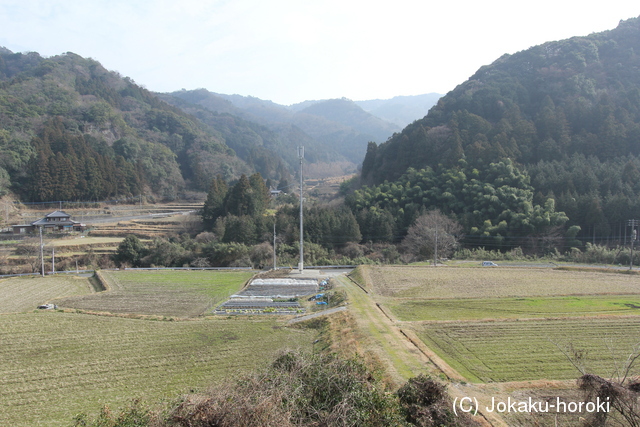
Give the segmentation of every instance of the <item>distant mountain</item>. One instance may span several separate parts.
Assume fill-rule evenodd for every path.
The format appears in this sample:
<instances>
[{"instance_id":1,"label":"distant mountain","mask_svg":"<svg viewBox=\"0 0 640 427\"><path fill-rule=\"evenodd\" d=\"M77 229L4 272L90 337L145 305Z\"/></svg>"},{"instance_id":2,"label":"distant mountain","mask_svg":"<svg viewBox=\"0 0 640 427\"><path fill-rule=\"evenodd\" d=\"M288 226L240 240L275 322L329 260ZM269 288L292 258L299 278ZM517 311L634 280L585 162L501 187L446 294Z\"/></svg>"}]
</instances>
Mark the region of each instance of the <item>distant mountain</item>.
<instances>
[{"instance_id":1,"label":"distant mountain","mask_svg":"<svg viewBox=\"0 0 640 427\"><path fill-rule=\"evenodd\" d=\"M383 120L366 112L352 101L344 98L322 101L311 104L302 110L295 112L291 119L294 124L316 139L323 142L327 146L339 152L352 161L363 158L366 151L367 143L371 141L382 142L387 140L394 132L399 131L399 127Z\"/></svg>"},{"instance_id":2,"label":"distant mountain","mask_svg":"<svg viewBox=\"0 0 640 427\"><path fill-rule=\"evenodd\" d=\"M402 128L416 120L423 118L442 96L441 94L433 93L410 96L399 96L389 99L379 100L381 99L360 101L354 102L363 109L371 114L387 121L395 124Z\"/></svg>"},{"instance_id":3,"label":"distant mountain","mask_svg":"<svg viewBox=\"0 0 640 427\"><path fill-rule=\"evenodd\" d=\"M331 152L296 127L288 124L272 124L267 126L268 121L256 119L225 99L202 89L171 94L157 94L160 98L170 104L175 105L217 131L228 146L241 158L267 178L282 177L289 173L294 173L298 168L299 161L297 153L297 146L304 145L306 162L315 163L347 162L345 158L337 153ZM348 167L349 171L355 170L355 164L351 163Z\"/></svg>"},{"instance_id":4,"label":"distant mountain","mask_svg":"<svg viewBox=\"0 0 640 427\"><path fill-rule=\"evenodd\" d=\"M352 101L345 99L341 99L307 102L288 107L253 97L245 97L237 95L228 95L211 93L203 89L193 91L179 91L168 94L174 97L196 104L218 114L225 113L232 114L247 120L258 123L278 132L291 133L293 126L306 134L314 143L310 143L311 153L328 152L328 160L338 161L335 154L355 165L361 163L369 141L384 142L395 132L401 129L397 126L366 112Z\"/></svg>"}]
</instances>

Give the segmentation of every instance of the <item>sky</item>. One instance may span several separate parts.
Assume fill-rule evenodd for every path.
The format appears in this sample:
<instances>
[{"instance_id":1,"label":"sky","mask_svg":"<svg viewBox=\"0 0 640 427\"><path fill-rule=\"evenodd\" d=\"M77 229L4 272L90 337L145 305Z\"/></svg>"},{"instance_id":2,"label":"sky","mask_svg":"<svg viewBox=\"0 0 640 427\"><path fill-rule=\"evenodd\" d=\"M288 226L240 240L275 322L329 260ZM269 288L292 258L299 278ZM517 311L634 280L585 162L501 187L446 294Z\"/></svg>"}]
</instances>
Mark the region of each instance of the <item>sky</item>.
<instances>
[{"instance_id":1,"label":"sky","mask_svg":"<svg viewBox=\"0 0 640 427\"><path fill-rule=\"evenodd\" d=\"M347 97L353 100L386 99L401 95L416 95L434 92L444 94L465 81L480 67L491 63L504 54L511 54L542 43L613 29L622 20L640 16L640 4L635 0L609 0L594 7L581 0L539 0L533 3L505 0L137 0L0 0L0 45L14 52L37 52L45 57L71 52L97 60L106 68L131 78L140 85L157 92L204 88L217 93L251 96L287 105L304 101Z\"/></svg>"}]
</instances>

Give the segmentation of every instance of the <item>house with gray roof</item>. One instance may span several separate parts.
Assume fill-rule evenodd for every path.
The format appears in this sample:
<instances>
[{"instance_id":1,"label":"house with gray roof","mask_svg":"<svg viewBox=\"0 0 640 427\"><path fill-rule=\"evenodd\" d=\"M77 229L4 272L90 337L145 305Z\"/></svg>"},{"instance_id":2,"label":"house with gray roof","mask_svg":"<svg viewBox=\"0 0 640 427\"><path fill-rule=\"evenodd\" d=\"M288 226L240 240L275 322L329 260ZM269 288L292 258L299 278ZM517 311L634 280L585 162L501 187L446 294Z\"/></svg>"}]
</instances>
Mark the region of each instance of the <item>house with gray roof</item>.
<instances>
[{"instance_id":1,"label":"house with gray roof","mask_svg":"<svg viewBox=\"0 0 640 427\"><path fill-rule=\"evenodd\" d=\"M85 230L86 226L85 224L72 220L70 215L62 211L55 211L46 215L42 218L28 224L13 225L13 234L26 234L34 231L41 227L44 232L60 232L83 231Z\"/></svg>"}]
</instances>

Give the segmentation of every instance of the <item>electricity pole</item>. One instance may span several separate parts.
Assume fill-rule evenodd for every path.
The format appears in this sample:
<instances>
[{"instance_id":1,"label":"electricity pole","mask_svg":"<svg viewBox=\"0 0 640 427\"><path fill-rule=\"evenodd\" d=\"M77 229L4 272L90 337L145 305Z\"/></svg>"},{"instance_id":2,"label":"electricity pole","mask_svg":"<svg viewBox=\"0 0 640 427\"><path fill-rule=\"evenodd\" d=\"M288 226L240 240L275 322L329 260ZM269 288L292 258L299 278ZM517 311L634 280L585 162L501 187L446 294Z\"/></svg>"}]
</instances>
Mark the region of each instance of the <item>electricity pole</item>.
<instances>
[{"instance_id":1,"label":"electricity pole","mask_svg":"<svg viewBox=\"0 0 640 427\"><path fill-rule=\"evenodd\" d=\"M273 269L275 270L277 269L276 256L276 219L274 215L273 237Z\"/></svg>"},{"instance_id":2,"label":"electricity pole","mask_svg":"<svg viewBox=\"0 0 640 427\"><path fill-rule=\"evenodd\" d=\"M304 261L303 238L303 169L304 147L299 145L298 150L298 154L300 161L300 171L299 169L300 177L300 236L300 240L299 247L300 245L299 266L299 272L303 274L304 266Z\"/></svg>"},{"instance_id":3,"label":"electricity pole","mask_svg":"<svg viewBox=\"0 0 640 427\"><path fill-rule=\"evenodd\" d=\"M41 273L42 277L45 277L44 257L44 248L42 232L42 226L39 227L40 242L40 246L41 266Z\"/></svg>"}]
</instances>

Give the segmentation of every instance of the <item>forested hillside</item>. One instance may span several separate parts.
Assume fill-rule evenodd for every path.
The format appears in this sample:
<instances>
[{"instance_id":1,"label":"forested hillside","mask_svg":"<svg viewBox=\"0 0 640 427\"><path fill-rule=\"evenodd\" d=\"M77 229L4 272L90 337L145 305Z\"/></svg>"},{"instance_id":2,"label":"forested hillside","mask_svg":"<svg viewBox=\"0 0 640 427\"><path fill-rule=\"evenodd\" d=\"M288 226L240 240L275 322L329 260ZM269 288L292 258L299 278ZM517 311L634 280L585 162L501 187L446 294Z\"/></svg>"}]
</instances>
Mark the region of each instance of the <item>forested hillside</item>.
<instances>
[{"instance_id":1,"label":"forested hillside","mask_svg":"<svg viewBox=\"0 0 640 427\"><path fill-rule=\"evenodd\" d=\"M511 55L505 55L490 65L481 68L468 80L443 97L424 119L414 122L383 145L370 144L362 168L362 183L369 185L352 196L351 206L358 213L402 208L406 216L406 204L413 203L412 208L439 208L463 221L471 241L484 245L488 242L498 247L512 247L526 237L554 234L547 229L564 221L553 221L553 212L564 212L568 218L564 223L565 233L572 225L581 227L577 237L598 242L624 241L627 220L640 216L640 54L640 18L620 22L616 29L583 37L545 43ZM514 215L528 215L537 209L551 215L542 228L533 226L532 219L513 221ZM508 195L513 182L520 193ZM514 171L497 174L493 171L506 168ZM396 223L406 227L407 218ZM571 229L571 243L577 229Z\"/></svg>"},{"instance_id":2,"label":"forested hillside","mask_svg":"<svg viewBox=\"0 0 640 427\"><path fill-rule=\"evenodd\" d=\"M98 62L69 53L44 59L36 53L14 53L2 48L0 52L0 191L12 190L25 201L56 200L100 200L106 198L136 196L143 192L167 199L175 198L184 189L207 190L211 179L219 174L228 179L237 179L241 174L251 172L253 167L235 154L228 146L222 133L162 101L152 93L114 72L107 71ZM276 167L266 177L277 178L286 172Z\"/></svg>"},{"instance_id":3,"label":"forested hillside","mask_svg":"<svg viewBox=\"0 0 640 427\"><path fill-rule=\"evenodd\" d=\"M273 120L277 125L266 119L261 119L234 105L227 99L203 89L189 91L180 91L169 94L157 94L161 99L180 108L185 112L196 117L204 123L220 132L228 146L254 166L256 170L266 177L280 179L284 176L283 167L287 170L297 170L299 162L297 146L305 146L305 159L309 163L347 162L346 158L335 151L320 144L300 129L281 120L282 107L266 101L255 101L268 106L273 104L273 108L264 108L265 111L272 111Z\"/></svg>"}]
</instances>

